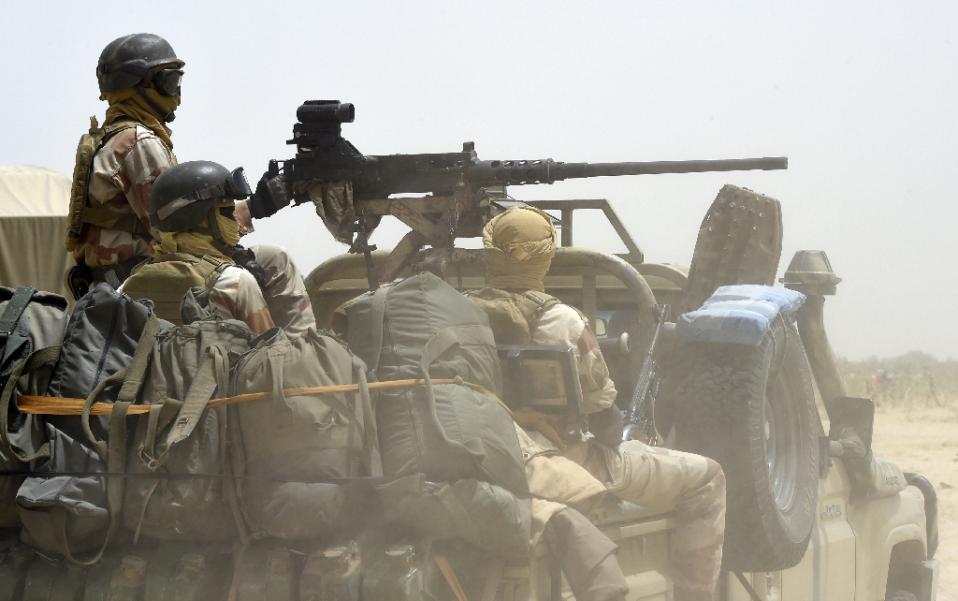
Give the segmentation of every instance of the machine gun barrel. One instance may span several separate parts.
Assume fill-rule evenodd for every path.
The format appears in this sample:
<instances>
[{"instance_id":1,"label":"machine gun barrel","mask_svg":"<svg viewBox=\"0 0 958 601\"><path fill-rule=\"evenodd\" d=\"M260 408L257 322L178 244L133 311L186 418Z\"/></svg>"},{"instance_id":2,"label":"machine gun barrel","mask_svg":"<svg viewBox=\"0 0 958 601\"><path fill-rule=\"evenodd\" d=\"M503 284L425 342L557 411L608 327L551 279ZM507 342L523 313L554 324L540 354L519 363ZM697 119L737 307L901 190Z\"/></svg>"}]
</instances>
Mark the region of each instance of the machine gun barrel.
<instances>
[{"instance_id":1,"label":"machine gun barrel","mask_svg":"<svg viewBox=\"0 0 958 601\"><path fill-rule=\"evenodd\" d=\"M491 161L478 161L468 169L469 180L487 185L549 184L561 180L611 176L752 170L771 170L786 169L788 164L787 157L762 157L754 158L705 160L599 163L569 163L557 162L550 159L539 160Z\"/></svg>"}]
</instances>

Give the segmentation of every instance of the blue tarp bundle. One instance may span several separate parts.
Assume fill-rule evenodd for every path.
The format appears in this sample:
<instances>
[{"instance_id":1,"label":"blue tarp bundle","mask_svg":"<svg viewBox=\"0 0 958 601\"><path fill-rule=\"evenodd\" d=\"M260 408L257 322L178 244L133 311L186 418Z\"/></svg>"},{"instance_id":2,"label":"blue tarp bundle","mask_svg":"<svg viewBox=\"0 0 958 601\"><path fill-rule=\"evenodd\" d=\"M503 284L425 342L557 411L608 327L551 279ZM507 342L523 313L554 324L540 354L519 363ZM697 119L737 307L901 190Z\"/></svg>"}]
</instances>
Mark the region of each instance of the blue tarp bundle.
<instances>
[{"instance_id":1,"label":"blue tarp bundle","mask_svg":"<svg viewBox=\"0 0 958 601\"><path fill-rule=\"evenodd\" d=\"M756 346L760 344L775 318L780 314L790 318L806 300L802 293L786 288L756 285L721 286L699 309L684 314L679 318L676 331L679 337L688 341L730 343Z\"/></svg>"}]
</instances>

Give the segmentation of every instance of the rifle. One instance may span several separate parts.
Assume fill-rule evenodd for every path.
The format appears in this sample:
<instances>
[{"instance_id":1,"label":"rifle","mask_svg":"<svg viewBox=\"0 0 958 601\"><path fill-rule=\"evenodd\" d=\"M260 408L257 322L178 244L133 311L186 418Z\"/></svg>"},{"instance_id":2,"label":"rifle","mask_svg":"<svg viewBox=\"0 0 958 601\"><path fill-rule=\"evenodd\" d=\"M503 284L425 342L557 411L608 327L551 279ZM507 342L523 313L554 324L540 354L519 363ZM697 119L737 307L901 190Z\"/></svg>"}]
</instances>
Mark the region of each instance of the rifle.
<instances>
[{"instance_id":1,"label":"rifle","mask_svg":"<svg viewBox=\"0 0 958 601\"><path fill-rule=\"evenodd\" d=\"M286 142L297 146L295 158L283 161L272 160L249 204L255 217L270 215L289 203L289 195L297 205L310 200L320 206L331 201L327 198L317 198L316 190L336 183L346 192L335 196L334 205L319 211L326 225L339 240L352 242L354 252L364 252L368 258L370 247L364 241L383 215L394 215L411 228L387 259L382 276L391 280L418 250L427 244L437 248L450 248L456 238L480 236L483 226L496 209L496 200L504 198L504 185L550 184L560 180L609 176L787 168L787 157L774 157L716 160L599 163L562 163L551 159L529 160L479 160L473 142L464 142L461 152L381 155L365 155L342 136L341 125L355 121L354 105L336 100L309 100L299 107L292 138ZM278 202L268 197L265 183L280 181L286 192ZM391 198L394 194L430 194L413 198Z\"/></svg>"},{"instance_id":2,"label":"rifle","mask_svg":"<svg viewBox=\"0 0 958 601\"><path fill-rule=\"evenodd\" d=\"M654 407L658 396L660 381L657 374L655 354L659 338L668 314L669 305L655 305L655 327L651 341L645 356L636 386L626 412L623 434L623 441L632 440L635 433L640 434L644 442L654 445L658 442L659 438L654 421Z\"/></svg>"}]
</instances>

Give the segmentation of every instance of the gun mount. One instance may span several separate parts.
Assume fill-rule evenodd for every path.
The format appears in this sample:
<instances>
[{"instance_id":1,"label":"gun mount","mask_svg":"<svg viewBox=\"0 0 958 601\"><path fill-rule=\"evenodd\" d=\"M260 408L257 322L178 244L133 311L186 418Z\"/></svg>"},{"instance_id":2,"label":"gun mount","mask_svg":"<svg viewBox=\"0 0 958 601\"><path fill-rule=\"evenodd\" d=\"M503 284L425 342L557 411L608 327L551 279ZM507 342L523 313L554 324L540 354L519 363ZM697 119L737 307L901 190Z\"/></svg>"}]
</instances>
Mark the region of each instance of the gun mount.
<instances>
[{"instance_id":1,"label":"gun mount","mask_svg":"<svg viewBox=\"0 0 958 601\"><path fill-rule=\"evenodd\" d=\"M479 160L473 142L465 142L460 152L415 154L365 155L342 136L341 126L355 119L354 105L333 100L309 100L299 107L292 138L286 142L297 146L295 158L284 161L272 161L264 178L280 178L296 203L314 201L327 227L340 241L352 243L352 252L370 253L367 237L383 216L393 215L411 228L393 251L378 275L388 280L395 276L415 253L427 244L437 249L450 248L456 238L479 236L484 223L496 212L496 201L506 199L504 187L509 186L552 183L563 180L613 176L724 171L787 169L787 157L775 157L711 160L598 163L566 163L548 159L526 160ZM392 197L401 194L426 194L418 197ZM371 273L370 282L373 286L380 278Z\"/></svg>"}]
</instances>

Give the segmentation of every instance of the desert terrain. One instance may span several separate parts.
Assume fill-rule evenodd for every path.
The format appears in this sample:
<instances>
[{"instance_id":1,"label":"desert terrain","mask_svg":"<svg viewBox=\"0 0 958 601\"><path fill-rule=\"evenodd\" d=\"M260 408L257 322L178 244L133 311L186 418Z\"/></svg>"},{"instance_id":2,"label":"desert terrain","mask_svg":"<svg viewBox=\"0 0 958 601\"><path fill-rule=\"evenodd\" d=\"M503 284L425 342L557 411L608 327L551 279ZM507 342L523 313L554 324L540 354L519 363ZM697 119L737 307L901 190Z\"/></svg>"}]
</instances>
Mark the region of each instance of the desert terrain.
<instances>
[{"instance_id":1,"label":"desert terrain","mask_svg":"<svg viewBox=\"0 0 958 601\"><path fill-rule=\"evenodd\" d=\"M938 490L940 544L937 554L940 565L938 601L958 601L958 483L958 403L952 402L936 406L911 406L901 403L890 406L880 404L876 417L873 448L878 455L894 461L907 471L917 471L925 474Z\"/></svg>"}]
</instances>

